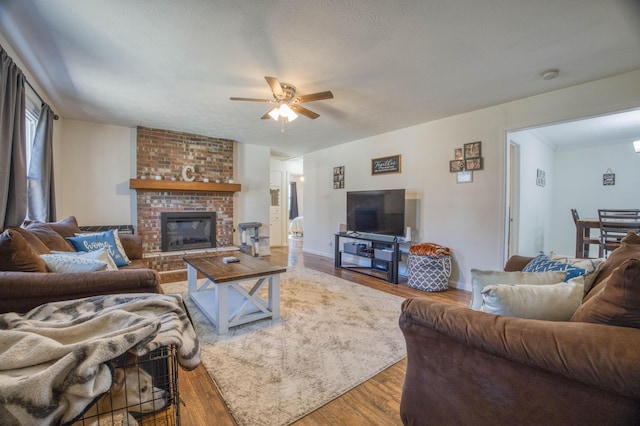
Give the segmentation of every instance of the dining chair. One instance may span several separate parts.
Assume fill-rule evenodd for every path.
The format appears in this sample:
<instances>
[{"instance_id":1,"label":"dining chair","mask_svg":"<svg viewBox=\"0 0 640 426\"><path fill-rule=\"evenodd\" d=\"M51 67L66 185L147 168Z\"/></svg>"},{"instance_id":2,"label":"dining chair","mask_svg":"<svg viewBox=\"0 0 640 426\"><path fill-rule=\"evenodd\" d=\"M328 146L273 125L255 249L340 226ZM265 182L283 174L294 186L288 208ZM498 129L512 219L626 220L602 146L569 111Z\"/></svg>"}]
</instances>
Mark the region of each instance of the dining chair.
<instances>
[{"instance_id":1,"label":"dining chair","mask_svg":"<svg viewBox=\"0 0 640 426\"><path fill-rule=\"evenodd\" d=\"M620 240L626 236L630 232L640 233L640 209L599 209L598 211L600 226L600 241L601 251L605 257L610 252L620 246Z\"/></svg>"},{"instance_id":2,"label":"dining chair","mask_svg":"<svg viewBox=\"0 0 640 426\"><path fill-rule=\"evenodd\" d=\"M589 257L590 246L591 244L600 246L600 238L591 236L591 229L584 221L580 223L580 218L577 209L572 208L571 212L576 228L576 258L585 258ZM599 256L600 257L604 256L603 255L600 249Z\"/></svg>"}]
</instances>

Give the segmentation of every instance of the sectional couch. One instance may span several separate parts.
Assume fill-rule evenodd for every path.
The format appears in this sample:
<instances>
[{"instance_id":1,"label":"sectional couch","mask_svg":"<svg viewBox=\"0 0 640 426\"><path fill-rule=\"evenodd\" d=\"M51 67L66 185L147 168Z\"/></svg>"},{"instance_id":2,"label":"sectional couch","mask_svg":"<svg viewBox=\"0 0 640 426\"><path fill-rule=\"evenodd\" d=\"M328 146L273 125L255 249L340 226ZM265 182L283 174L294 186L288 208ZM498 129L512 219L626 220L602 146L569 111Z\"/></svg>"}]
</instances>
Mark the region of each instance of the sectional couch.
<instances>
[{"instance_id":1,"label":"sectional couch","mask_svg":"<svg viewBox=\"0 0 640 426\"><path fill-rule=\"evenodd\" d=\"M630 233L595 273L593 285L568 321L557 321L520 318L493 314L441 303L424 298L410 298L403 303L400 324L406 340L408 361L401 403L401 420L407 425L640 425L640 236ZM519 271L533 259L514 256L505 267L505 271Z\"/></svg>"},{"instance_id":2,"label":"sectional couch","mask_svg":"<svg viewBox=\"0 0 640 426\"><path fill-rule=\"evenodd\" d=\"M74 299L97 295L125 293L161 293L159 276L157 272L148 268L142 257L142 242L140 236L123 234L118 236L129 262L115 270L101 270L89 272L51 272L41 255L56 252L75 252L74 247L65 239L82 233L75 217L71 216L60 221L47 223L36 222L6 229L0 235L0 312L17 312L24 313L41 304L54 301Z\"/></svg>"}]
</instances>

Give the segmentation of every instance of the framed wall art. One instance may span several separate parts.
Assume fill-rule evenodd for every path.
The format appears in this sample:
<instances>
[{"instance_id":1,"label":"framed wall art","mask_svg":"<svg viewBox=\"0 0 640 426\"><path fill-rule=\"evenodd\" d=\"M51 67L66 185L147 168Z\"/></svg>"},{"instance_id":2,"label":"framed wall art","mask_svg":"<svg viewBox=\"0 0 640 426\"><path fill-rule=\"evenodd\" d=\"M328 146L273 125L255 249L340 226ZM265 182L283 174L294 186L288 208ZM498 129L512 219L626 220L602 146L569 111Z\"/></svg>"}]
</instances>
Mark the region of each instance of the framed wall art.
<instances>
[{"instance_id":1,"label":"framed wall art","mask_svg":"<svg viewBox=\"0 0 640 426\"><path fill-rule=\"evenodd\" d=\"M463 160L465 161L465 170L482 170L483 168L483 158L472 158L470 159Z\"/></svg>"},{"instance_id":2,"label":"framed wall art","mask_svg":"<svg viewBox=\"0 0 640 426\"><path fill-rule=\"evenodd\" d=\"M456 180L457 183L469 183L473 182L473 172L471 171L462 171L457 173Z\"/></svg>"},{"instance_id":3,"label":"framed wall art","mask_svg":"<svg viewBox=\"0 0 640 426\"><path fill-rule=\"evenodd\" d=\"M538 169L537 170L536 181L536 185L542 187L544 187L546 184L546 179L545 175L546 175L544 170Z\"/></svg>"},{"instance_id":4,"label":"framed wall art","mask_svg":"<svg viewBox=\"0 0 640 426\"><path fill-rule=\"evenodd\" d=\"M603 186L611 186L615 185L615 175L609 167L606 172L603 175Z\"/></svg>"},{"instance_id":5,"label":"framed wall art","mask_svg":"<svg viewBox=\"0 0 640 426\"><path fill-rule=\"evenodd\" d=\"M449 162L450 164L450 172L453 173L463 171L465 170L465 160L453 160Z\"/></svg>"},{"instance_id":6,"label":"framed wall art","mask_svg":"<svg viewBox=\"0 0 640 426\"><path fill-rule=\"evenodd\" d=\"M481 142L479 141L477 142L467 143L463 145L464 149L464 159L473 159L480 158L482 157L481 152Z\"/></svg>"},{"instance_id":7,"label":"framed wall art","mask_svg":"<svg viewBox=\"0 0 640 426\"><path fill-rule=\"evenodd\" d=\"M333 188L336 189L343 189L345 184L344 179L344 173L345 167L343 166L333 167Z\"/></svg>"},{"instance_id":8,"label":"framed wall art","mask_svg":"<svg viewBox=\"0 0 640 426\"><path fill-rule=\"evenodd\" d=\"M391 173L401 173L401 154L391 156L372 159L371 170L371 175L377 175Z\"/></svg>"}]
</instances>

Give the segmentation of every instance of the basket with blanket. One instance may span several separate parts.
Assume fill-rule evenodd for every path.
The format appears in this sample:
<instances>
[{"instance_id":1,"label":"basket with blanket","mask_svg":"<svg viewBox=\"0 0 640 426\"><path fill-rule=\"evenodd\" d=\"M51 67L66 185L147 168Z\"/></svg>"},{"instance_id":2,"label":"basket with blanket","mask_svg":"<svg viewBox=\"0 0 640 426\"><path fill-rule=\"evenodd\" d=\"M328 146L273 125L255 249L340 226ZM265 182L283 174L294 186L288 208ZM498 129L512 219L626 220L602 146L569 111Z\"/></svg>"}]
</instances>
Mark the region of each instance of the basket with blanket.
<instances>
[{"instance_id":1,"label":"basket with blanket","mask_svg":"<svg viewBox=\"0 0 640 426\"><path fill-rule=\"evenodd\" d=\"M434 243L421 243L410 246L410 253L408 257L408 286L414 288L424 291L431 292L436 292L443 291L448 289L448 282L451 272L451 249Z\"/></svg>"}]
</instances>

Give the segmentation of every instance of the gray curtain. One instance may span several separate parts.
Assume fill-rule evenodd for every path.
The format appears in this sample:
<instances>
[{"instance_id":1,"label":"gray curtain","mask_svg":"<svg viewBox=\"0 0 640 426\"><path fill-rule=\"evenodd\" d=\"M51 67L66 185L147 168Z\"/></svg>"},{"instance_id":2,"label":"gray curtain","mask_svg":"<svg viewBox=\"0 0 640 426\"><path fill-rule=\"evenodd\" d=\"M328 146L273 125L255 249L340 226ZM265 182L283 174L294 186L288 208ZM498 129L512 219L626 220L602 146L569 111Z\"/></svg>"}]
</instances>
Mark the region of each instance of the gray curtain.
<instances>
[{"instance_id":1,"label":"gray curtain","mask_svg":"<svg viewBox=\"0 0 640 426\"><path fill-rule=\"evenodd\" d=\"M31 152L28 177L28 219L44 222L56 220L54 183L53 170L53 151L52 147L54 114L46 103L43 103L36 128Z\"/></svg>"},{"instance_id":2,"label":"gray curtain","mask_svg":"<svg viewBox=\"0 0 640 426\"><path fill-rule=\"evenodd\" d=\"M24 75L2 47L0 47L0 184L0 229L21 224L25 220L27 209L27 179L25 133L25 102Z\"/></svg>"},{"instance_id":3,"label":"gray curtain","mask_svg":"<svg viewBox=\"0 0 640 426\"><path fill-rule=\"evenodd\" d=\"M297 186L296 182L290 182L291 203L290 208L289 215L289 219L292 220L296 218L299 214L298 207Z\"/></svg>"}]
</instances>

